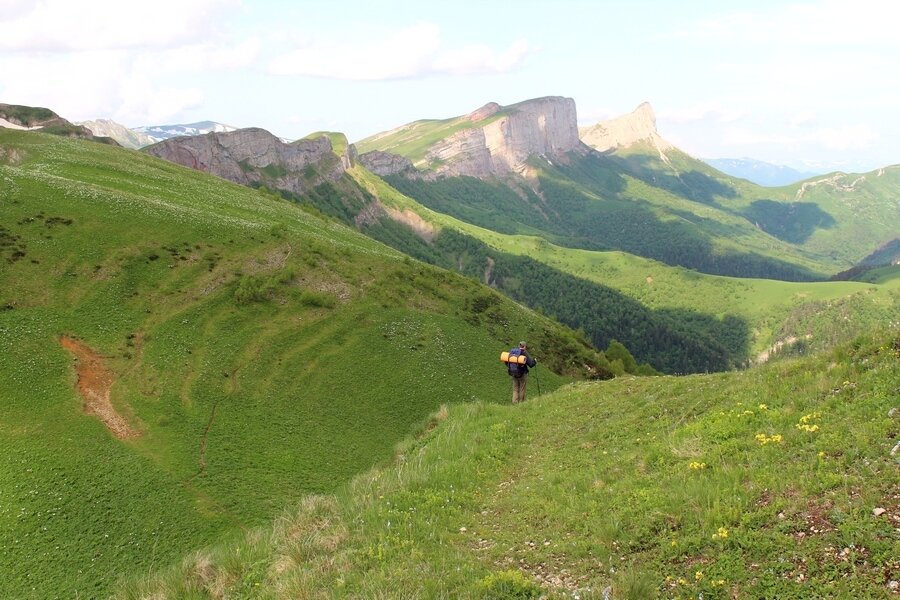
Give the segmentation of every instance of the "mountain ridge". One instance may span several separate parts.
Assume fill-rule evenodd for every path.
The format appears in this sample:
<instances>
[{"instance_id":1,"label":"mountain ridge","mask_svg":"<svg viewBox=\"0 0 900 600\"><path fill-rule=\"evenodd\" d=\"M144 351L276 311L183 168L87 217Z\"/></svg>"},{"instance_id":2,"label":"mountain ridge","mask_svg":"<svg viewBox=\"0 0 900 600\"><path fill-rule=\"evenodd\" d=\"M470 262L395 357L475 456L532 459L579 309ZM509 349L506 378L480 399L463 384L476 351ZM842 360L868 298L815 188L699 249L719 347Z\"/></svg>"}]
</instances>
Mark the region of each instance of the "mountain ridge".
<instances>
[{"instance_id":1,"label":"mountain ridge","mask_svg":"<svg viewBox=\"0 0 900 600\"><path fill-rule=\"evenodd\" d=\"M579 135L583 142L600 152L609 152L629 147L640 141L648 141L655 146L664 159L665 151L675 147L660 136L657 129L655 112L649 102L644 102L630 113L611 119L599 122L591 126L579 128Z\"/></svg>"},{"instance_id":2,"label":"mountain ridge","mask_svg":"<svg viewBox=\"0 0 900 600\"><path fill-rule=\"evenodd\" d=\"M133 129L130 129L110 119L98 119L80 122L77 124L83 126L91 131L94 135L108 137L115 140L124 147L136 149L155 143L159 140L144 133Z\"/></svg>"},{"instance_id":3,"label":"mountain ridge","mask_svg":"<svg viewBox=\"0 0 900 600\"><path fill-rule=\"evenodd\" d=\"M282 189L295 194L305 193L323 181L336 181L356 160L356 149L351 144L345 147L340 155L335 154L332 138L327 135L286 143L262 128L247 128L226 132L212 132L195 136L173 137L142 149L146 153L194 169L210 173L240 184L254 186L267 185L274 189Z\"/></svg>"},{"instance_id":4,"label":"mountain ridge","mask_svg":"<svg viewBox=\"0 0 900 600\"><path fill-rule=\"evenodd\" d=\"M429 179L443 176L502 177L509 173L526 174L530 172L527 161L531 155L542 155L557 160L564 160L568 152L585 153L587 149L578 138L576 107L573 99L559 96L547 96L528 100L504 107L492 102L464 115L450 119L417 121L367 138L355 143L362 153L377 150L405 156ZM408 143L423 138L427 144Z\"/></svg>"}]
</instances>

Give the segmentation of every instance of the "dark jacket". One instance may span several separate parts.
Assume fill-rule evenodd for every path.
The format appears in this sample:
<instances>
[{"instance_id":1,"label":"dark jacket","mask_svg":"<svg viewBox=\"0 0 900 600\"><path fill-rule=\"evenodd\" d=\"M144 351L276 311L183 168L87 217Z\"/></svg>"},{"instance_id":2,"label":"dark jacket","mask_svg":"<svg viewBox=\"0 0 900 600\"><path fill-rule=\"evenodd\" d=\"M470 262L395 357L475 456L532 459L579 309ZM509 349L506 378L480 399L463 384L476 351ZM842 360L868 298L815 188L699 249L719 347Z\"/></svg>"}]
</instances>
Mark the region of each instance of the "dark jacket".
<instances>
[{"instance_id":1,"label":"dark jacket","mask_svg":"<svg viewBox=\"0 0 900 600\"><path fill-rule=\"evenodd\" d=\"M518 355L523 355L527 358L525 364L521 366L525 374L529 373L529 368L532 368L536 366L536 360L528 354L527 350L516 347L510 350L511 354L518 351Z\"/></svg>"}]
</instances>

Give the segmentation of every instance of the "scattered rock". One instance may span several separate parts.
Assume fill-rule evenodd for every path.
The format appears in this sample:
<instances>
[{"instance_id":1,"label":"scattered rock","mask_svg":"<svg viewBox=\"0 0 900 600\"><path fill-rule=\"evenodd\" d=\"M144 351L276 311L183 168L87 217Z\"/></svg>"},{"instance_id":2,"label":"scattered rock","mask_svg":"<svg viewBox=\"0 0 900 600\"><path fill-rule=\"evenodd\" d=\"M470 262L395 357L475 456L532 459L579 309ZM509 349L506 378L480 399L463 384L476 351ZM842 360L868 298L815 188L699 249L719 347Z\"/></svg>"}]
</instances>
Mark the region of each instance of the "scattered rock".
<instances>
[{"instance_id":1,"label":"scattered rock","mask_svg":"<svg viewBox=\"0 0 900 600\"><path fill-rule=\"evenodd\" d=\"M891 456L894 456L900 453L900 441L898 441L894 446L890 452Z\"/></svg>"},{"instance_id":2,"label":"scattered rock","mask_svg":"<svg viewBox=\"0 0 900 600\"><path fill-rule=\"evenodd\" d=\"M888 417L893 418L898 412L898 408L896 407L892 407L888 412Z\"/></svg>"},{"instance_id":3,"label":"scattered rock","mask_svg":"<svg viewBox=\"0 0 900 600\"><path fill-rule=\"evenodd\" d=\"M876 518L880 516L886 512L886 509L879 507L872 510L873 514Z\"/></svg>"}]
</instances>

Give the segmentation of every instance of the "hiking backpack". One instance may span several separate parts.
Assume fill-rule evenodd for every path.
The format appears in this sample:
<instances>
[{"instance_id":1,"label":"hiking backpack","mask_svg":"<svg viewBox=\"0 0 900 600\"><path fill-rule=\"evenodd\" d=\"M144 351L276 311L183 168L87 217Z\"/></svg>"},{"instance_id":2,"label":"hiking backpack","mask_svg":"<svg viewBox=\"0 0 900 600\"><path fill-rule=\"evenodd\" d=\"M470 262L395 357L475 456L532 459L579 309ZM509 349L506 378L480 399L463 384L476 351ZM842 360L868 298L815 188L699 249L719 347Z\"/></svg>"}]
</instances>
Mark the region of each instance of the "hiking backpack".
<instances>
[{"instance_id":1,"label":"hiking backpack","mask_svg":"<svg viewBox=\"0 0 900 600\"><path fill-rule=\"evenodd\" d=\"M522 377L526 372L525 365L514 362L507 362L508 374L513 377L518 378ZM522 351L520 348L516 347L509 351L509 358L517 357L521 355Z\"/></svg>"}]
</instances>

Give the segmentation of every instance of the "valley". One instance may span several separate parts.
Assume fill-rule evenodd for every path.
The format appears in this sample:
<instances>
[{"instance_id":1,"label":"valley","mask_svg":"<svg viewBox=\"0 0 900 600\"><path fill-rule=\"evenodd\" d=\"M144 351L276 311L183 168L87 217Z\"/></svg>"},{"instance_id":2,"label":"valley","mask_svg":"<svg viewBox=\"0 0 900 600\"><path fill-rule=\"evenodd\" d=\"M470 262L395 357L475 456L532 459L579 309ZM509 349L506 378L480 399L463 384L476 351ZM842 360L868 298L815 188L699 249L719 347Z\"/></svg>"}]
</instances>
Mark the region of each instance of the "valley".
<instances>
[{"instance_id":1,"label":"valley","mask_svg":"<svg viewBox=\"0 0 900 600\"><path fill-rule=\"evenodd\" d=\"M342 133L317 132L290 143L260 128L233 130L209 121L136 152L64 130L0 129L0 444L0 571L0 597L224 598L355 597L580 597L678 595L784 597L822 588L835 595L879 595L897 571L891 525L899 518L890 474L898 359L900 210L896 167L857 175L833 174L778 188L763 188L712 169L658 136L651 106L579 132L573 99L550 96L503 106L492 102L461 117L417 121L352 144ZM524 338L540 361L525 405L509 407L509 381L496 355ZM54 112L18 107L8 115L59 119Z\"/></svg>"}]
</instances>

